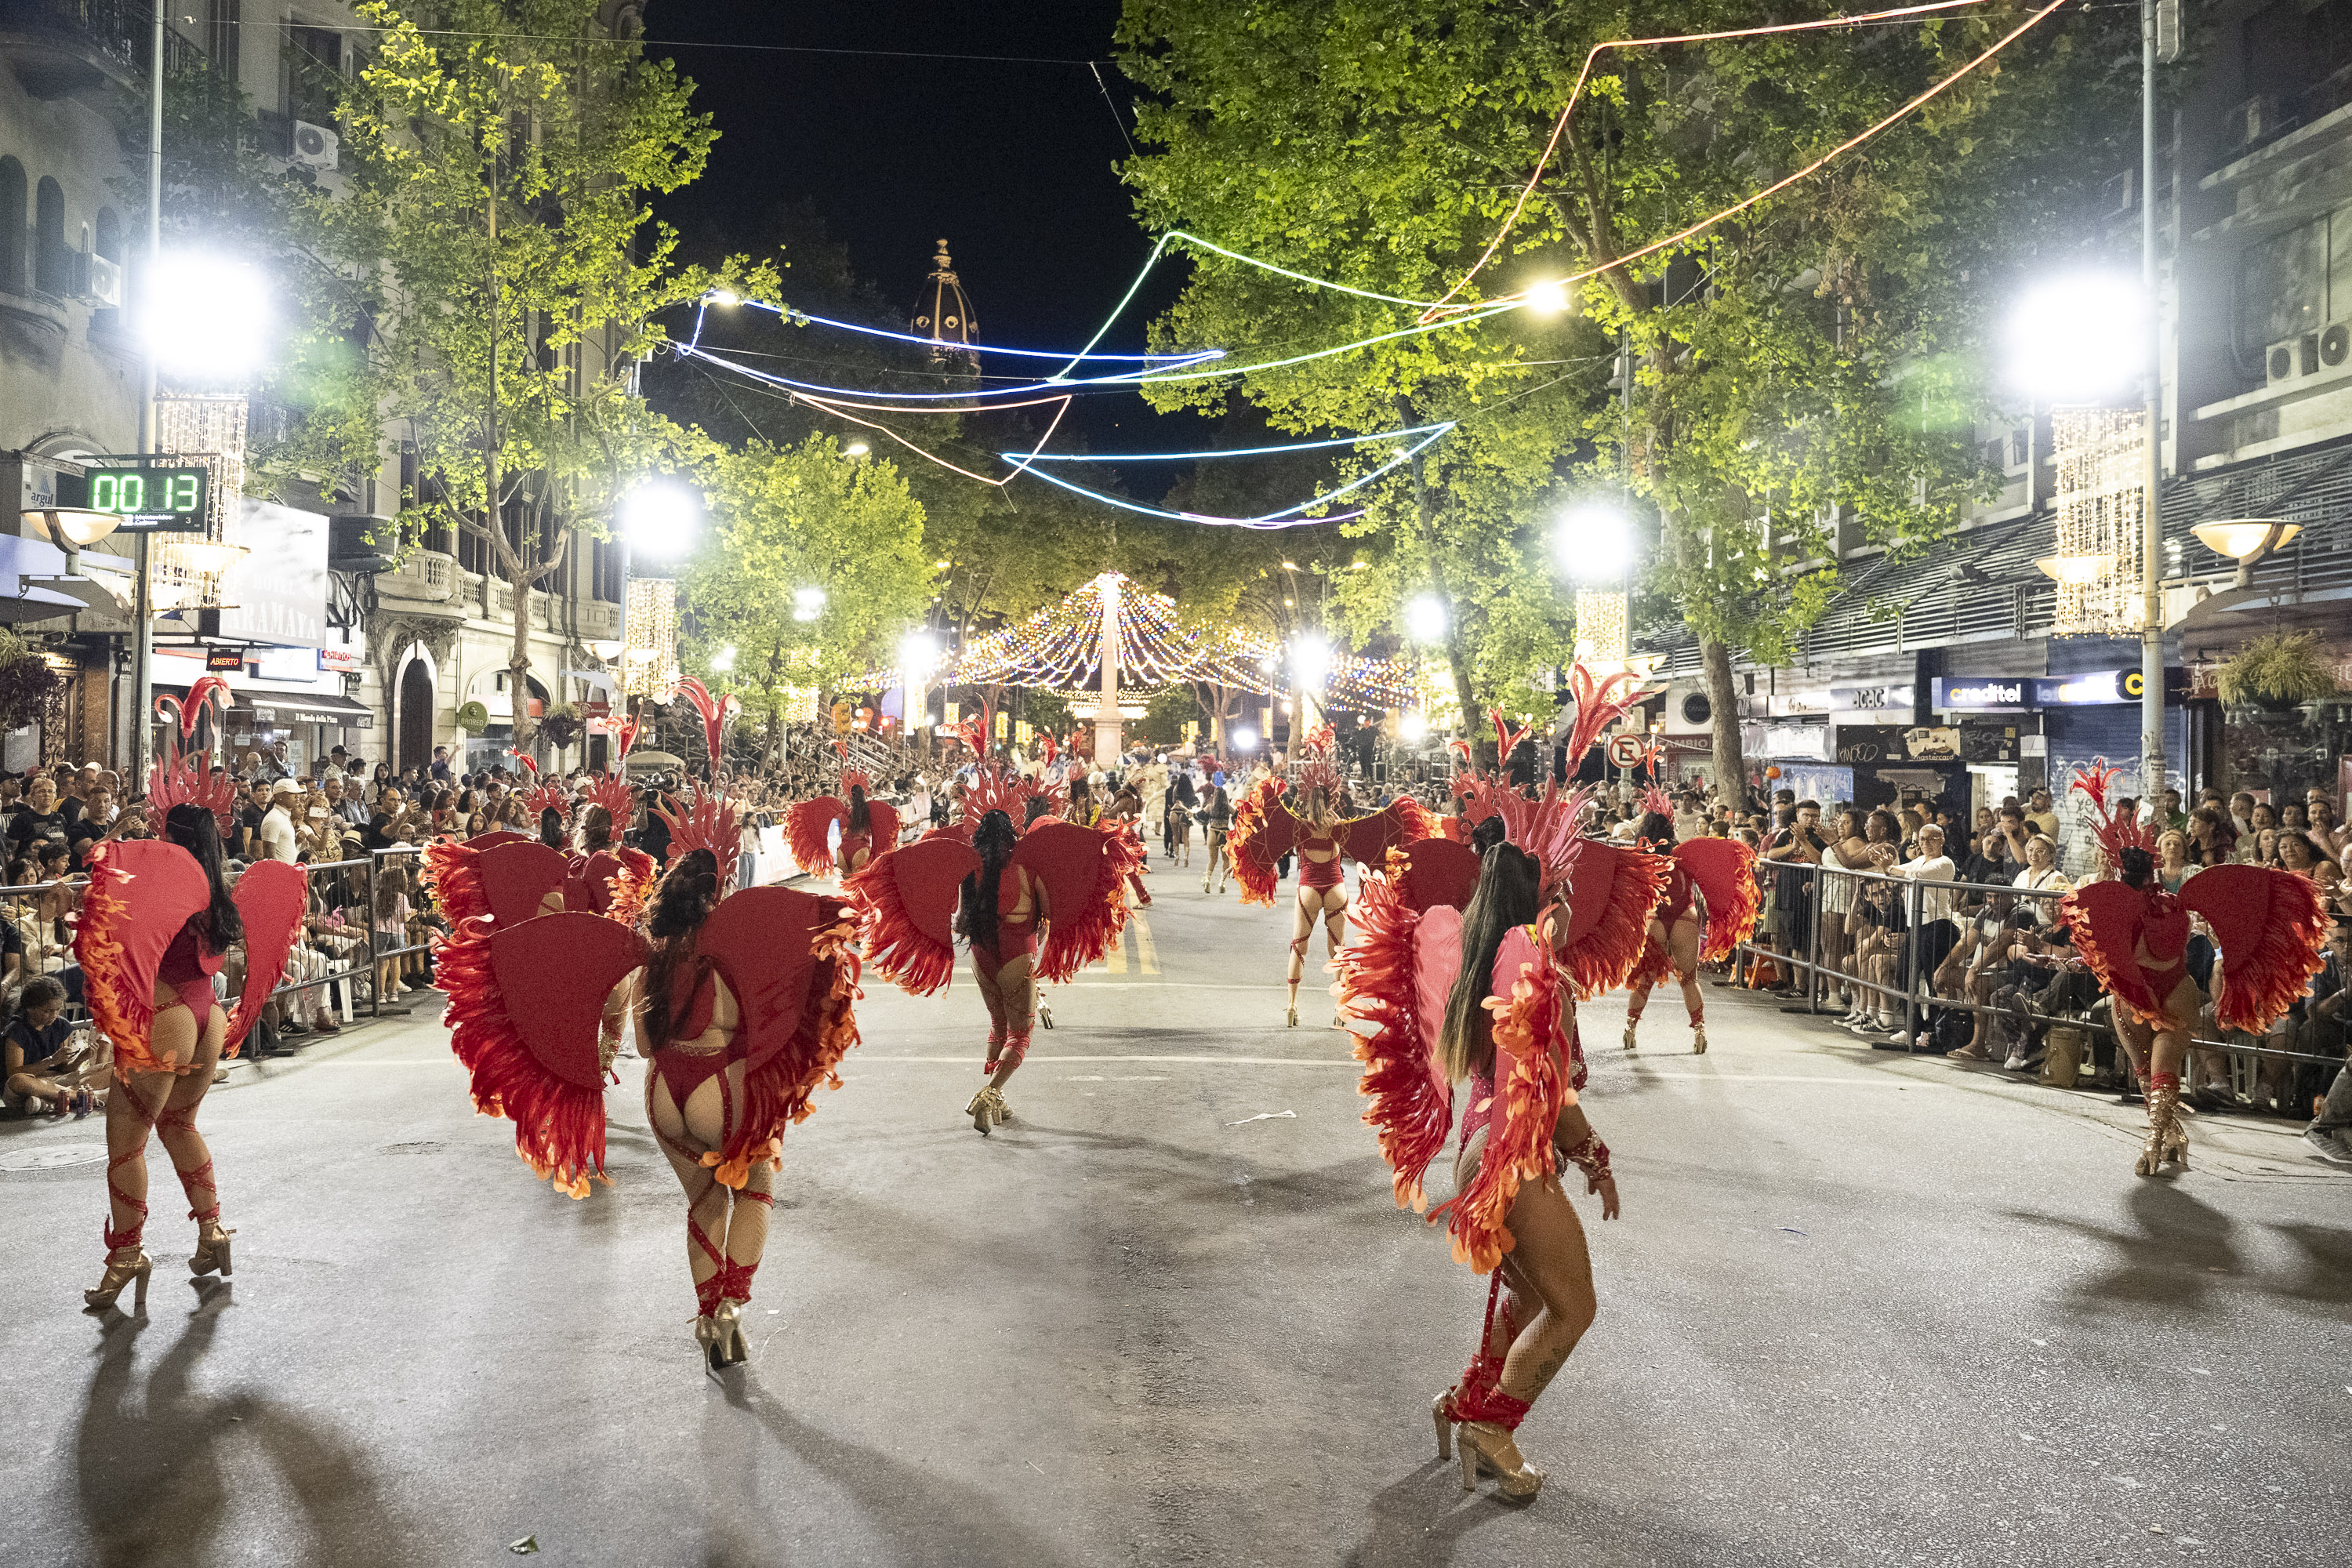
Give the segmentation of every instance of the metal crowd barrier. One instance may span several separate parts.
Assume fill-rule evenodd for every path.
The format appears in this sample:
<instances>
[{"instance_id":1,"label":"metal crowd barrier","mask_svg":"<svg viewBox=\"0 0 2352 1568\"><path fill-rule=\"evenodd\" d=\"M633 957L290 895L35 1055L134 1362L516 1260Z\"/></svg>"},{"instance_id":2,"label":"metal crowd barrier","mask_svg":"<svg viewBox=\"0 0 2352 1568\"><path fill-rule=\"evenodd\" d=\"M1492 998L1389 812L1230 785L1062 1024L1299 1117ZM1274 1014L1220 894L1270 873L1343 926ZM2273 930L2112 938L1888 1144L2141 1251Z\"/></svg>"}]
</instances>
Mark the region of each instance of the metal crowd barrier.
<instances>
[{"instance_id":1,"label":"metal crowd barrier","mask_svg":"<svg viewBox=\"0 0 2352 1568\"><path fill-rule=\"evenodd\" d=\"M1930 889L1952 895L1958 938L1993 898L2032 902L2048 912L2039 925L2057 924L2056 904L2064 892L2000 885L1919 879L1874 872L1759 859L1758 869L1767 921L1776 921L1783 877L1807 883L1799 911L1805 950L1800 957L1783 931L1784 947L1778 951L1751 941L1739 943L1739 953L1803 973L1804 1011L1818 1015L1823 992L1841 986L1863 990L1898 1003L1902 1005L1904 1049L1916 1051L1923 1009L2014 1018L2012 1010L1933 994L1934 970L1925 977L1931 994L1921 997L1920 944L1910 938L1920 929ZM1897 953L1898 985L1881 984L1823 961L1824 890L1832 885L1827 879L1842 879L1852 884L1850 910L1878 886L1901 901L1904 936ZM2347 1058L2253 1045L2191 1037L2189 1049L2231 1056L2344 1066ZM2045 1017L2040 1021L2113 1037L2113 1026L2087 1016ZM1951 948L1937 957L1938 968Z\"/></svg>"}]
</instances>

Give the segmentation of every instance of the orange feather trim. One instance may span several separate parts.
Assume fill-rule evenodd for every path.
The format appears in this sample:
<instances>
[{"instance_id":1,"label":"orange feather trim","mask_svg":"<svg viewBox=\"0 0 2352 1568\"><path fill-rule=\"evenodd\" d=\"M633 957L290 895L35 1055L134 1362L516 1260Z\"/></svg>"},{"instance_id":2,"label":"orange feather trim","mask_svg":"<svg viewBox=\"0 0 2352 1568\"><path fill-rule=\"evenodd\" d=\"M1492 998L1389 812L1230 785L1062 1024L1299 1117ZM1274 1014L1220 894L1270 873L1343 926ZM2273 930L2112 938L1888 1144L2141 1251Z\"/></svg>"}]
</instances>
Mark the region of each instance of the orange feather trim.
<instances>
[{"instance_id":1,"label":"orange feather trim","mask_svg":"<svg viewBox=\"0 0 2352 1568\"><path fill-rule=\"evenodd\" d=\"M1673 976L1674 967L1666 947L1653 936L1646 939L1636 964L1626 978L1627 988L1637 990L1646 986L1654 987Z\"/></svg>"},{"instance_id":2,"label":"orange feather trim","mask_svg":"<svg viewBox=\"0 0 2352 1568\"><path fill-rule=\"evenodd\" d=\"M492 972L489 921L476 920L458 929L438 950L435 973L449 1000L443 1019L450 1026L452 1052L469 1072L471 1099L478 1113L514 1121L517 1154L538 1174L574 1199L587 1196L592 1180L604 1180L604 1121L602 1091L569 1083L549 1072L532 1057L512 1021Z\"/></svg>"},{"instance_id":3,"label":"orange feather trim","mask_svg":"<svg viewBox=\"0 0 2352 1568\"><path fill-rule=\"evenodd\" d=\"M1036 958L1035 973L1040 980L1058 984L1070 981L1081 968L1102 958L1119 940L1129 912L1123 895L1127 879L1140 869L1145 857L1140 845L1123 825L1110 825L1097 829L1106 842L1095 887L1073 914L1056 908L1049 916Z\"/></svg>"},{"instance_id":4,"label":"orange feather trim","mask_svg":"<svg viewBox=\"0 0 2352 1568\"><path fill-rule=\"evenodd\" d=\"M746 1077L744 1106L736 1131L722 1152L705 1153L701 1163L714 1167L719 1183L740 1191L754 1165L763 1160L781 1169L781 1134L813 1113L811 1100L816 1089L840 1089L837 1064L860 1040L853 1006L862 995L860 962L855 943L856 925L845 913L843 920L812 935L812 951L823 972L812 984L812 1000L793 1045Z\"/></svg>"},{"instance_id":5,"label":"orange feather trim","mask_svg":"<svg viewBox=\"0 0 2352 1568\"><path fill-rule=\"evenodd\" d=\"M131 920L127 879L100 857L94 867L77 923L76 958L83 973L84 1001L102 1031L114 1045L121 1072L150 1073L170 1070L168 1065L153 1056L149 1043L155 1013L152 996L131 973L126 950L115 934Z\"/></svg>"},{"instance_id":6,"label":"orange feather trim","mask_svg":"<svg viewBox=\"0 0 2352 1568\"><path fill-rule=\"evenodd\" d=\"M1491 1013L1497 1073L1494 1108L1477 1174L1450 1206L1453 1257L1480 1273L1490 1272L1517 1244L1506 1220L1523 1182L1553 1179L1557 1170L1553 1134L1560 1110L1577 1102L1576 1092L1564 1079L1552 1043L1561 1028L1559 973L1546 963L1523 965L1507 998L1489 997L1483 1004Z\"/></svg>"},{"instance_id":7,"label":"orange feather trim","mask_svg":"<svg viewBox=\"0 0 2352 1568\"><path fill-rule=\"evenodd\" d=\"M2164 1027L2163 999L2156 997L2144 972L2129 952L2112 958L2103 942L2085 896L2097 887L2117 887L2121 884L2094 884L2063 897L2058 907L2059 917L2070 932L2075 952L2082 957L2103 989L2113 997L2116 1006L2140 1021Z\"/></svg>"},{"instance_id":8,"label":"orange feather trim","mask_svg":"<svg viewBox=\"0 0 2352 1568\"><path fill-rule=\"evenodd\" d=\"M1453 1097L1434 1083L1417 1010L1413 946L1420 915L1394 891L1404 855L1392 848L1388 879L1367 879L1353 910L1354 940L1335 959L1339 1010L1346 1017L1372 1026L1370 1033L1359 1036L1353 1055L1365 1065L1358 1092L1371 1102L1361 1120L1376 1130L1382 1157L1392 1169L1392 1185L1397 1206L1424 1213L1429 1200L1423 1185L1427 1167L1442 1151L1452 1126Z\"/></svg>"},{"instance_id":9,"label":"orange feather trim","mask_svg":"<svg viewBox=\"0 0 2352 1568\"><path fill-rule=\"evenodd\" d=\"M1751 868L1748 874L1735 879L1732 908L1723 910L1708 908L1700 958L1703 963L1717 963L1728 958L1738 945L1750 938L1760 921L1762 889L1752 871L1753 853L1747 857Z\"/></svg>"},{"instance_id":10,"label":"orange feather trim","mask_svg":"<svg viewBox=\"0 0 2352 1568\"><path fill-rule=\"evenodd\" d=\"M614 852L624 868L612 879L610 901L604 912L607 917L633 929L639 923L660 871L649 855L634 848L619 846Z\"/></svg>"}]
</instances>

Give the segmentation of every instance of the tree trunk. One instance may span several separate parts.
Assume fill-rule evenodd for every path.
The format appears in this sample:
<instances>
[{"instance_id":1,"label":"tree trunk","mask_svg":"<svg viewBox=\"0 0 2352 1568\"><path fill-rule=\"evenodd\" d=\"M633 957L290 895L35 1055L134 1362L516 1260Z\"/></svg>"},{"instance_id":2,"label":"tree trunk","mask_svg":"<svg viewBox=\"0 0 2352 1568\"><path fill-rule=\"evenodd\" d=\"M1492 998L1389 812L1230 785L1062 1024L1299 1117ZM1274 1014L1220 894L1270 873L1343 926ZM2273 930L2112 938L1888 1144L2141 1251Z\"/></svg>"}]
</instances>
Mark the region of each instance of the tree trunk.
<instances>
[{"instance_id":1,"label":"tree trunk","mask_svg":"<svg viewBox=\"0 0 2352 1568\"><path fill-rule=\"evenodd\" d=\"M513 632L509 668L513 749L519 753L529 754L535 727L529 711L529 686L530 621L530 574L522 571L510 579L513 595Z\"/></svg>"},{"instance_id":2,"label":"tree trunk","mask_svg":"<svg viewBox=\"0 0 2352 1568\"><path fill-rule=\"evenodd\" d=\"M1741 802L1745 780L1736 685L1729 647L1718 641L1702 638L1700 644L1704 679L1712 710L1713 755L1717 786L1722 799L1738 808Z\"/></svg>"}]
</instances>

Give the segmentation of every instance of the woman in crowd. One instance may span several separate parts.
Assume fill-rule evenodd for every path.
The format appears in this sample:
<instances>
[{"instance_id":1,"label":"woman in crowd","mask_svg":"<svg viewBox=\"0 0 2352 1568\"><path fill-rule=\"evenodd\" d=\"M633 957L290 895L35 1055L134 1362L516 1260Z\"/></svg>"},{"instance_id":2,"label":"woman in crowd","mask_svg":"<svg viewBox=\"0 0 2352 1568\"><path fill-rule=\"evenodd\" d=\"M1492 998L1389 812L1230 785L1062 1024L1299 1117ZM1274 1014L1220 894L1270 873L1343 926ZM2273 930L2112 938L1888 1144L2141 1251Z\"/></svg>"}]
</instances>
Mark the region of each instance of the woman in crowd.
<instances>
[{"instance_id":1,"label":"woman in crowd","mask_svg":"<svg viewBox=\"0 0 2352 1568\"><path fill-rule=\"evenodd\" d=\"M409 913L407 872L396 860L383 860L377 866L372 913L377 952L393 952L406 944ZM401 983L402 958L395 956L380 960L376 964L374 982L379 1001L404 994L407 988Z\"/></svg>"},{"instance_id":2,"label":"woman in crowd","mask_svg":"<svg viewBox=\"0 0 2352 1568\"><path fill-rule=\"evenodd\" d=\"M1233 819L1233 804L1224 784L1213 782L1203 788L1200 815L1202 827L1205 857L1203 891L1222 896L1230 868L1226 846Z\"/></svg>"},{"instance_id":3,"label":"woman in crowd","mask_svg":"<svg viewBox=\"0 0 2352 1568\"><path fill-rule=\"evenodd\" d=\"M41 975L26 983L18 997L16 1011L0 1039L0 1075L11 1101L23 1105L29 1115L43 1102L53 1118L85 1117L106 1098L104 1088L94 1090L89 1086L101 1063L89 1059L72 1047L77 1027L61 1017L67 1000L64 985L55 978Z\"/></svg>"},{"instance_id":4,"label":"woman in crowd","mask_svg":"<svg viewBox=\"0 0 2352 1568\"><path fill-rule=\"evenodd\" d=\"M1856 1034L1895 1034L1900 1029L1900 1012L1888 994L1895 986L1894 970L1904 944L1906 931L1903 904L1890 883L1874 880L1865 884L1846 921L1850 945L1843 970L1853 980L1855 1006L1841 1023Z\"/></svg>"},{"instance_id":5,"label":"woman in crowd","mask_svg":"<svg viewBox=\"0 0 2352 1568\"><path fill-rule=\"evenodd\" d=\"M2013 885L2020 891L2048 895L2024 901L2045 921L2054 918L2055 899L2071 889L2074 882L2058 868L2058 846L2047 834L2034 833L2027 841L2027 867L2014 878Z\"/></svg>"},{"instance_id":6,"label":"woman in crowd","mask_svg":"<svg viewBox=\"0 0 2352 1568\"><path fill-rule=\"evenodd\" d=\"M305 873L289 862L265 861L247 868L234 900L226 883L220 832L212 810L185 801L165 813L163 839L109 845L99 852L77 945L90 1011L116 1048L114 1089L108 1100L110 1219L103 1235L109 1252L100 1283L84 1294L90 1308L111 1306L125 1285L136 1283L135 1301L142 1303L152 1265L142 1246L149 1194L145 1150L150 1131L158 1134L180 1177L200 1230L191 1273L230 1272L229 1231L222 1225L217 1180L195 1118L223 1053L232 1052L278 981L304 909ZM229 949L242 941L247 945L244 993L234 1020L218 1005L210 978ZM161 921L176 929L168 947L142 940L142 929Z\"/></svg>"}]
</instances>

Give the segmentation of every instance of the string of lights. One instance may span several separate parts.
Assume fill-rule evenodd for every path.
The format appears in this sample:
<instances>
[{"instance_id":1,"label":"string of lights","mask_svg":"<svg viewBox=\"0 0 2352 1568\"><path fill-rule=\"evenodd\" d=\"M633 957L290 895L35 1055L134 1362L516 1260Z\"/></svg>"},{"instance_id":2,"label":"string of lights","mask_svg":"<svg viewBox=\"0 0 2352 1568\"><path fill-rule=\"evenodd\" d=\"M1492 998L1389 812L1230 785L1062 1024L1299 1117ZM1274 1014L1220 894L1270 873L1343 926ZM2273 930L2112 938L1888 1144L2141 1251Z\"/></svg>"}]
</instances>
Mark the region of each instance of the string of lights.
<instances>
[{"instance_id":1,"label":"string of lights","mask_svg":"<svg viewBox=\"0 0 2352 1568\"><path fill-rule=\"evenodd\" d=\"M1380 440L1452 429L1452 424L1437 423L1356 436L1250 447L1167 453L1095 454L1091 453L1044 454L1035 458L1035 461L1142 463L1185 462L1221 458L1263 456L1351 447ZM1013 454L999 454L1009 458Z\"/></svg>"},{"instance_id":2,"label":"string of lights","mask_svg":"<svg viewBox=\"0 0 2352 1568\"><path fill-rule=\"evenodd\" d=\"M942 340L824 317L796 307L734 295L728 291L715 291L703 297L703 307L738 305L768 311L790 322L803 322L929 348L937 347ZM1096 353L1083 351L1075 356L1066 356L1062 351L1042 351L959 341L952 345L959 351L1043 359L1096 360L1151 363L1171 361L1194 362L1223 356L1223 349L1165 353Z\"/></svg>"},{"instance_id":3,"label":"string of lights","mask_svg":"<svg viewBox=\"0 0 2352 1568\"><path fill-rule=\"evenodd\" d=\"M1167 520L1265 531L1343 521L1362 515L1361 510L1308 517L1301 514L1343 497L1394 471L1454 428L1454 422L1447 422L1376 468L1345 484L1281 510L1254 517L1242 518L1171 510L1131 500L1069 481L1039 466L1027 469L1032 477L1117 509Z\"/></svg>"}]
</instances>

